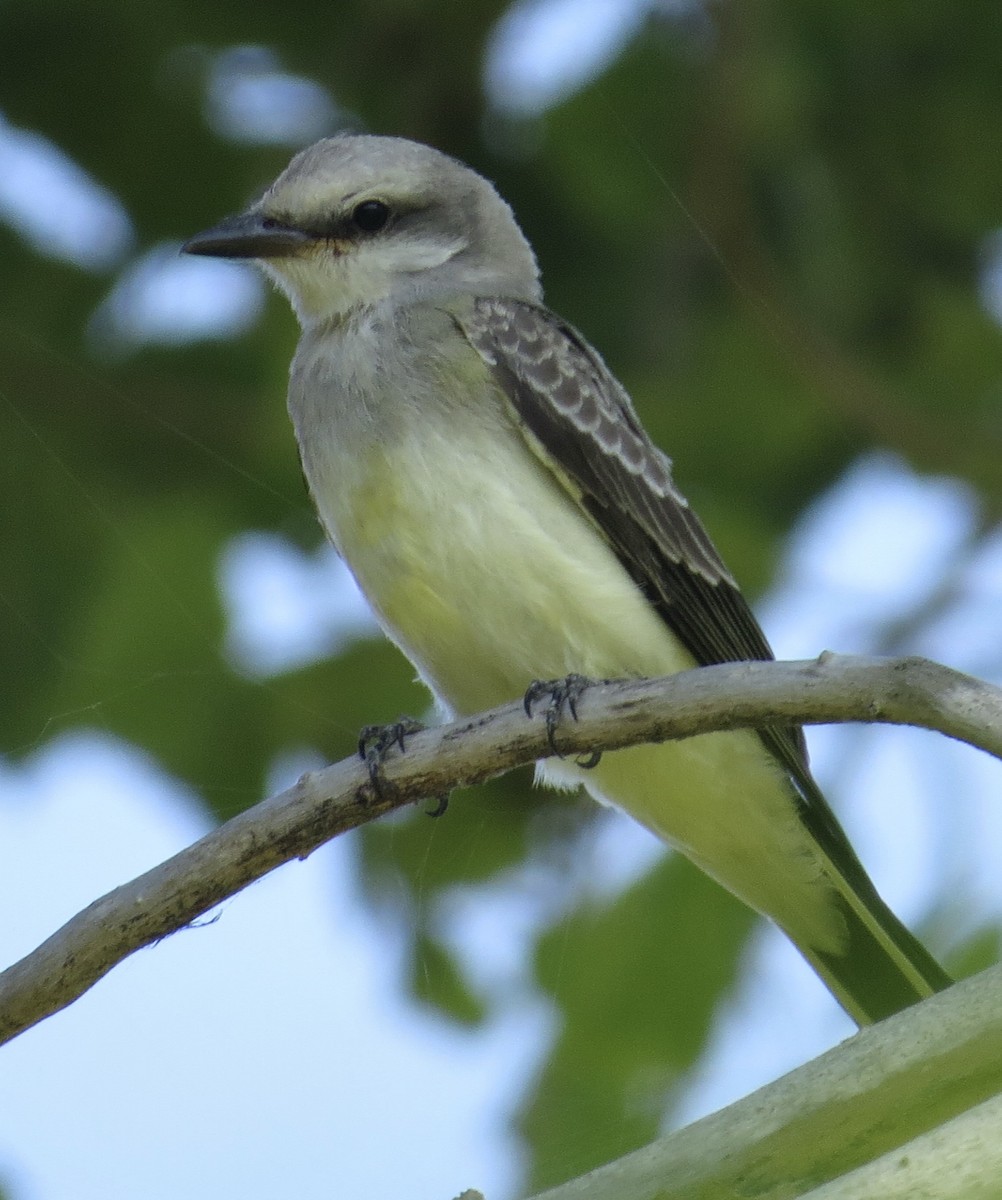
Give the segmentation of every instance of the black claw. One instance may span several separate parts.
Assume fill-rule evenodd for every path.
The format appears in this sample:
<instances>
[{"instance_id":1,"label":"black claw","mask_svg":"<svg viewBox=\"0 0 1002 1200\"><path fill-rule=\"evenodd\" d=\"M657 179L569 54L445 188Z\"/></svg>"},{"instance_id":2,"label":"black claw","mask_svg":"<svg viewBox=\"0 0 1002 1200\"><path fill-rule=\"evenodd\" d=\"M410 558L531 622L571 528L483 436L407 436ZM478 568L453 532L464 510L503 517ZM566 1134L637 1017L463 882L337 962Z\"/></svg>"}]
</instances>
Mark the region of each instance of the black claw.
<instances>
[{"instance_id":1,"label":"black claw","mask_svg":"<svg viewBox=\"0 0 1002 1200\"><path fill-rule=\"evenodd\" d=\"M387 726L371 724L363 727L359 732L357 744L358 755L363 761L367 760L374 745L382 743Z\"/></svg>"},{"instance_id":2,"label":"black claw","mask_svg":"<svg viewBox=\"0 0 1002 1200\"><path fill-rule=\"evenodd\" d=\"M387 724L376 724L364 726L358 736L358 754L364 760L368 760L374 752L380 754L384 757L389 748L395 745L403 752L405 748L405 738L426 728L422 723L408 716L403 716L398 721Z\"/></svg>"},{"instance_id":3,"label":"black claw","mask_svg":"<svg viewBox=\"0 0 1002 1200\"><path fill-rule=\"evenodd\" d=\"M602 758L603 751L594 751L586 757L580 756L574 760L577 765L586 770L592 770L598 765Z\"/></svg>"},{"instance_id":4,"label":"black claw","mask_svg":"<svg viewBox=\"0 0 1002 1200\"><path fill-rule=\"evenodd\" d=\"M432 818L438 818L445 814L448 808L450 799L449 793L445 793L436 798L436 804L434 808L427 810L426 815Z\"/></svg>"},{"instance_id":5,"label":"black claw","mask_svg":"<svg viewBox=\"0 0 1002 1200\"><path fill-rule=\"evenodd\" d=\"M546 681L540 680L534 680L526 690L523 699L523 707L527 717L531 718L533 714L532 710L535 703L544 696L552 697L555 689L561 681L553 680Z\"/></svg>"},{"instance_id":6,"label":"black claw","mask_svg":"<svg viewBox=\"0 0 1002 1200\"><path fill-rule=\"evenodd\" d=\"M382 765L390 749L396 746L401 752L405 751L405 741L406 737L425 728L423 724L410 717L402 717L396 722L384 725L367 725L360 732L358 742L358 754L367 767L371 787L377 796L382 797L385 793L386 785L381 772Z\"/></svg>"},{"instance_id":7,"label":"black claw","mask_svg":"<svg viewBox=\"0 0 1002 1200\"><path fill-rule=\"evenodd\" d=\"M523 706L527 716L532 718L534 705L545 696L549 697L545 715L548 744L554 755L561 758L565 757L556 745L555 736L565 709L576 722L578 718L577 702L581 695L592 685L593 681L579 674L571 674L561 679L543 681L537 680L532 682L523 697ZM599 752L591 755L581 765L588 769L596 766L601 756Z\"/></svg>"},{"instance_id":8,"label":"black claw","mask_svg":"<svg viewBox=\"0 0 1002 1200\"><path fill-rule=\"evenodd\" d=\"M570 674L565 681L566 695L566 702L574 720L578 719L576 703L580 697L592 684L591 680L579 674Z\"/></svg>"}]
</instances>

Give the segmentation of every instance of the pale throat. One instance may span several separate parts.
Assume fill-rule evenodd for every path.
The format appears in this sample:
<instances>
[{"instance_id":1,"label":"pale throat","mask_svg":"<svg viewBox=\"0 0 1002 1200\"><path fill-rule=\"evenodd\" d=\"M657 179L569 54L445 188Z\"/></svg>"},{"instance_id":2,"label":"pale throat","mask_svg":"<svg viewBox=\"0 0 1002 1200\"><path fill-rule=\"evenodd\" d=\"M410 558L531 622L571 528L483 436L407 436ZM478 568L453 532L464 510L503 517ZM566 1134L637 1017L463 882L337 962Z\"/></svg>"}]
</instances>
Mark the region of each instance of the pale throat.
<instances>
[{"instance_id":1,"label":"pale throat","mask_svg":"<svg viewBox=\"0 0 1002 1200\"><path fill-rule=\"evenodd\" d=\"M362 246L352 243L320 243L291 258L259 263L266 274L288 298L303 328L307 328L321 321L343 317L357 309L391 302L402 306L438 293L445 294L462 290L469 285L460 272L452 281L440 271L468 246L465 239L444 235L398 242L374 243Z\"/></svg>"}]
</instances>

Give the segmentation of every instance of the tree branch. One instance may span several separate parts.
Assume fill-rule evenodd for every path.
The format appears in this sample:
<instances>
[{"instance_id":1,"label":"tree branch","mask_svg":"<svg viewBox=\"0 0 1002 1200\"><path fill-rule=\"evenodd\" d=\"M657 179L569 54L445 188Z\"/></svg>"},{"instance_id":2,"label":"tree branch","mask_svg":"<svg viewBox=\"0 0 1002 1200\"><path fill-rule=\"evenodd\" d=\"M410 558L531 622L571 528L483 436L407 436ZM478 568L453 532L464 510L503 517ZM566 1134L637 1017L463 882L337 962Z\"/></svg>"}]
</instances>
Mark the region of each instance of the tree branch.
<instances>
[{"instance_id":1,"label":"tree branch","mask_svg":"<svg viewBox=\"0 0 1002 1200\"><path fill-rule=\"evenodd\" d=\"M305 857L327 840L398 807L486 780L551 753L542 718L527 719L520 704L511 705L410 736L405 754L392 753L383 766L384 786L375 794L363 764L353 758L304 776L294 786L244 812L157 867L95 901L23 959L0 975L0 1044L72 1002L129 954L191 924L214 906L286 861ZM569 756L722 730L782 723L879 722L909 724L939 731L1002 758L1002 690L920 658L880 660L824 655L814 663L731 663L699 669L658 680L603 683L588 690L577 704L578 721L563 720L557 736L560 750Z\"/></svg>"},{"instance_id":2,"label":"tree branch","mask_svg":"<svg viewBox=\"0 0 1002 1200\"><path fill-rule=\"evenodd\" d=\"M997 966L868 1028L814 1060L735 1103L615 1161L536 1196L536 1200L691 1200L695 1197L755 1196L762 1200L910 1200L915 1197L961 1200L998 1196L1002 1143L998 1135L1002 1106L1002 1010L998 1002L1002 968Z\"/></svg>"}]
</instances>

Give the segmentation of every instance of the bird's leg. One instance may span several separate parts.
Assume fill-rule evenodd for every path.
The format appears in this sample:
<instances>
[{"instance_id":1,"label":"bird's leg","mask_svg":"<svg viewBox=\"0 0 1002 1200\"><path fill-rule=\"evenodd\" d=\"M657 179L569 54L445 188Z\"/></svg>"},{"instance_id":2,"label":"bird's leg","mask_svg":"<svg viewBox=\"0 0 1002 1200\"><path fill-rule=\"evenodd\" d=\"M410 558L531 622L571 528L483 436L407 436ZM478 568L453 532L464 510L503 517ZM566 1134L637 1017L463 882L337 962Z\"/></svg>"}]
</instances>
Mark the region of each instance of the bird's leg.
<instances>
[{"instance_id":1,"label":"bird's leg","mask_svg":"<svg viewBox=\"0 0 1002 1200\"><path fill-rule=\"evenodd\" d=\"M530 719L533 715L533 708L543 697L548 697L545 713L548 744L555 755L560 758L565 757L555 743L555 734L565 711L576 721L578 717L576 705L581 695L597 681L573 673L559 679L533 681L523 696L523 708ZM594 769L602 758L602 751L594 751L589 755L575 760L578 765L585 769Z\"/></svg>"},{"instance_id":2,"label":"bird's leg","mask_svg":"<svg viewBox=\"0 0 1002 1200\"><path fill-rule=\"evenodd\" d=\"M386 795L386 781L383 777L381 769L389 751L395 746L403 753L406 749L405 738L426 728L422 722L408 716L402 716L395 722L382 725L377 724L364 726L359 733L358 752L367 769L371 787L377 798ZM450 795L446 793L436 798L436 806L427 812L429 816L438 817L446 812Z\"/></svg>"}]
</instances>

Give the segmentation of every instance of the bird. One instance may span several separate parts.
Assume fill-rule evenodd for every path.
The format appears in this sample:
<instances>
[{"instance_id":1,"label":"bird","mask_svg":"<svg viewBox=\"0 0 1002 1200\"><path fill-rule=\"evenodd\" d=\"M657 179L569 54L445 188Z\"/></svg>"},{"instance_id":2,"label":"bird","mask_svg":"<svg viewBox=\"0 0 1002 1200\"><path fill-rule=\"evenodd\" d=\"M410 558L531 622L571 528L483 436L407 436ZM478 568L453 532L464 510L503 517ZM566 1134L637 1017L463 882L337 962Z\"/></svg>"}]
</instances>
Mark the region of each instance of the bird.
<instances>
[{"instance_id":1,"label":"bird","mask_svg":"<svg viewBox=\"0 0 1002 1200\"><path fill-rule=\"evenodd\" d=\"M540 679L652 677L703 665L773 658L770 646L740 589L674 479L672 461L650 440L625 389L579 331L544 306L537 260L509 205L483 175L431 146L397 137L342 132L299 151L256 203L187 240L186 253L254 262L289 299L302 331L290 368L288 403L305 477L325 532L347 564L386 634L406 655L447 716L466 716L519 698ZM802 729L778 725L616 750L591 765L552 756L537 764L537 779L558 789L582 786L595 798L628 814L784 931L857 1025L872 1024L950 985L946 972L881 899L811 773Z\"/></svg>"}]
</instances>

